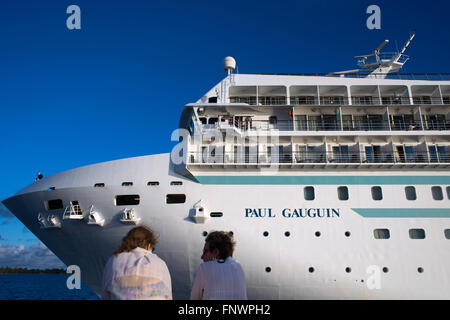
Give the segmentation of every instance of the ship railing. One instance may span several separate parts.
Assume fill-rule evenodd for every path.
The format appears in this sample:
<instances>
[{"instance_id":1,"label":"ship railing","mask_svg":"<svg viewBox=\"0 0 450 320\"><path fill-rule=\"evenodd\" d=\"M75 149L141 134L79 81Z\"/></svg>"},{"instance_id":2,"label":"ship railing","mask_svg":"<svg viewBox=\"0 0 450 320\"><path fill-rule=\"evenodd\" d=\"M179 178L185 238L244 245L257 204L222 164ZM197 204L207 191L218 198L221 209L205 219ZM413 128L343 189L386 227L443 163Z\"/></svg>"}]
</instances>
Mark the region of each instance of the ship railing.
<instances>
[{"instance_id":1,"label":"ship railing","mask_svg":"<svg viewBox=\"0 0 450 320\"><path fill-rule=\"evenodd\" d=\"M446 153L434 154L426 152L417 151L411 152L381 152L370 154L363 152L350 152L346 153L326 152L286 152L278 153L256 152L220 152L217 148L213 155L206 152L188 152L188 164L193 165L205 165L260 164L354 164L364 165L395 164L416 164L420 165L433 164L450 164L450 154Z\"/></svg>"},{"instance_id":2,"label":"ship railing","mask_svg":"<svg viewBox=\"0 0 450 320\"><path fill-rule=\"evenodd\" d=\"M450 73L399 73L377 73L377 75L382 75L386 76L386 79L415 80L441 80L446 81L450 80ZM355 72L353 73L340 74L338 73L260 73L255 75L269 75L292 76L319 76L334 77L357 78L366 78L372 73L368 72Z\"/></svg>"},{"instance_id":3,"label":"ship railing","mask_svg":"<svg viewBox=\"0 0 450 320\"><path fill-rule=\"evenodd\" d=\"M334 120L330 121L320 120L254 120L242 122L234 120L233 124L235 128L245 131L268 131L272 130L289 131L406 131L429 130L450 130L450 121L444 120L429 121L411 120L389 120L384 119L368 120L359 120L354 119L350 120ZM231 126L203 125L202 129L225 129Z\"/></svg>"}]
</instances>

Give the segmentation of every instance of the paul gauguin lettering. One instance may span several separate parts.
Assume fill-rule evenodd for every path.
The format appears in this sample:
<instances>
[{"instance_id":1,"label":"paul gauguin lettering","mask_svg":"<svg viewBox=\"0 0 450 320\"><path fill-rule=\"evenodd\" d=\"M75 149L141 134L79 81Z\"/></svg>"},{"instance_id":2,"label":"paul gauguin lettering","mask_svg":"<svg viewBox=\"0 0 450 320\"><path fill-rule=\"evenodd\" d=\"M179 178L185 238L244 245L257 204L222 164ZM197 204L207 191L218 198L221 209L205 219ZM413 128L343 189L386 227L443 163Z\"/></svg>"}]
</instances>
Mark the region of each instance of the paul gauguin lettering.
<instances>
[{"instance_id":1,"label":"paul gauguin lettering","mask_svg":"<svg viewBox=\"0 0 450 320\"><path fill-rule=\"evenodd\" d=\"M340 208L285 208L281 210L281 216L285 218L340 218ZM245 218L274 218L277 216L275 212L272 208L245 208Z\"/></svg>"}]
</instances>

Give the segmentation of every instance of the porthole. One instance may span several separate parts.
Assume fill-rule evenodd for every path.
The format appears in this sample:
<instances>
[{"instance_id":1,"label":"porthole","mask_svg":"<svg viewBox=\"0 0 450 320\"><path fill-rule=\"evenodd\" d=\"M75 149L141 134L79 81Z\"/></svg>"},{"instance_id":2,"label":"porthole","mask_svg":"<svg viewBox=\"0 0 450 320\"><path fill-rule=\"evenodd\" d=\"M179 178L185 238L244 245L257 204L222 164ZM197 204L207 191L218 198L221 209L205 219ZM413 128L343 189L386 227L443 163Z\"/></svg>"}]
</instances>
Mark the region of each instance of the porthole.
<instances>
[{"instance_id":1,"label":"porthole","mask_svg":"<svg viewBox=\"0 0 450 320\"><path fill-rule=\"evenodd\" d=\"M351 233L348 231L346 231L345 234L346 237L350 237Z\"/></svg>"},{"instance_id":2,"label":"porthole","mask_svg":"<svg viewBox=\"0 0 450 320\"><path fill-rule=\"evenodd\" d=\"M322 234L318 231L316 231L315 234L316 237L320 237L321 235Z\"/></svg>"},{"instance_id":3,"label":"porthole","mask_svg":"<svg viewBox=\"0 0 450 320\"><path fill-rule=\"evenodd\" d=\"M420 273L423 273L424 271L425 270L421 267L418 267L417 271Z\"/></svg>"},{"instance_id":4,"label":"porthole","mask_svg":"<svg viewBox=\"0 0 450 320\"><path fill-rule=\"evenodd\" d=\"M60 199L56 199L54 200L49 200L44 202L47 211L62 209L63 207L63 201Z\"/></svg>"},{"instance_id":5,"label":"porthole","mask_svg":"<svg viewBox=\"0 0 450 320\"><path fill-rule=\"evenodd\" d=\"M304 199L308 201L311 201L315 199L315 196L314 187L310 186L308 186L304 188Z\"/></svg>"},{"instance_id":6,"label":"porthole","mask_svg":"<svg viewBox=\"0 0 450 320\"><path fill-rule=\"evenodd\" d=\"M434 200L438 200L439 201L443 200L443 195L442 188L439 186L434 186L431 188L432 194L432 196Z\"/></svg>"},{"instance_id":7,"label":"porthole","mask_svg":"<svg viewBox=\"0 0 450 320\"><path fill-rule=\"evenodd\" d=\"M348 187L344 186L337 187L338 195L339 200L343 201L347 201L349 198Z\"/></svg>"},{"instance_id":8,"label":"porthole","mask_svg":"<svg viewBox=\"0 0 450 320\"><path fill-rule=\"evenodd\" d=\"M170 184L172 186L179 186L183 184L182 181L171 181Z\"/></svg>"},{"instance_id":9,"label":"porthole","mask_svg":"<svg viewBox=\"0 0 450 320\"><path fill-rule=\"evenodd\" d=\"M263 234L264 237L268 237L269 233L270 232L264 231Z\"/></svg>"},{"instance_id":10,"label":"porthole","mask_svg":"<svg viewBox=\"0 0 450 320\"><path fill-rule=\"evenodd\" d=\"M95 182L94 187L105 187L105 183L96 183Z\"/></svg>"},{"instance_id":11,"label":"porthole","mask_svg":"<svg viewBox=\"0 0 450 320\"><path fill-rule=\"evenodd\" d=\"M228 233L232 238L234 235L233 231L229 231Z\"/></svg>"},{"instance_id":12,"label":"porthole","mask_svg":"<svg viewBox=\"0 0 450 320\"><path fill-rule=\"evenodd\" d=\"M210 217L222 217L223 215L223 213L221 212L211 212L210 215Z\"/></svg>"},{"instance_id":13,"label":"porthole","mask_svg":"<svg viewBox=\"0 0 450 320\"><path fill-rule=\"evenodd\" d=\"M311 267L308 269L309 273L312 273L316 270L312 267Z\"/></svg>"},{"instance_id":14,"label":"porthole","mask_svg":"<svg viewBox=\"0 0 450 320\"><path fill-rule=\"evenodd\" d=\"M424 229L409 229L409 235L410 239L425 239L425 233Z\"/></svg>"},{"instance_id":15,"label":"porthole","mask_svg":"<svg viewBox=\"0 0 450 320\"><path fill-rule=\"evenodd\" d=\"M166 197L166 203L169 204L174 204L185 203L186 199L186 195L184 194L167 194Z\"/></svg>"},{"instance_id":16,"label":"porthole","mask_svg":"<svg viewBox=\"0 0 450 320\"><path fill-rule=\"evenodd\" d=\"M133 186L133 182L122 182L122 186Z\"/></svg>"},{"instance_id":17,"label":"porthole","mask_svg":"<svg viewBox=\"0 0 450 320\"><path fill-rule=\"evenodd\" d=\"M208 233L207 231L203 231L202 235L205 237L209 234Z\"/></svg>"},{"instance_id":18,"label":"porthole","mask_svg":"<svg viewBox=\"0 0 450 320\"><path fill-rule=\"evenodd\" d=\"M290 233L291 232L287 231L284 233L285 237L290 237Z\"/></svg>"},{"instance_id":19,"label":"porthole","mask_svg":"<svg viewBox=\"0 0 450 320\"><path fill-rule=\"evenodd\" d=\"M135 205L139 205L140 201L140 196L138 195L117 195L115 198L115 204L116 206Z\"/></svg>"},{"instance_id":20,"label":"porthole","mask_svg":"<svg viewBox=\"0 0 450 320\"><path fill-rule=\"evenodd\" d=\"M266 267L265 270L268 274L269 273L271 272L271 268L270 267Z\"/></svg>"},{"instance_id":21,"label":"porthole","mask_svg":"<svg viewBox=\"0 0 450 320\"><path fill-rule=\"evenodd\" d=\"M371 188L372 198L373 200L378 201L382 200L383 198L382 192L382 188L379 186L375 186Z\"/></svg>"},{"instance_id":22,"label":"porthole","mask_svg":"<svg viewBox=\"0 0 450 320\"><path fill-rule=\"evenodd\" d=\"M374 235L375 239L389 239L390 237L390 233L388 229L375 229L374 231Z\"/></svg>"},{"instance_id":23,"label":"porthole","mask_svg":"<svg viewBox=\"0 0 450 320\"><path fill-rule=\"evenodd\" d=\"M382 269L384 273L388 273L389 271L390 270L386 267L382 267L384 268Z\"/></svg>"},{"instance_id":24,"label":"porthole","mask_svg":"<svg viewBox=\"0 0 450 320\"><path fill-rule=\"evenodd\" d=\"M444 233L446 239L450 239L450 229L446 229L445 228Z\"/></svg>"},{"instance_id":25,"label":"porthole","mask_svg":"<svg viewBox=\"0 0 450 320\"><path fill-rule=\"evenodd\" d=\"M407 200L413 201L417 199L416 190L414 186L409 186L405 187L405 193Z\"/></svg>"},{"instance_id":26,"label":"porthole","mask_svg":"<svg viewBox=\"0 0 450 320\"><path fill-rule=\"evenodd\" d=\"M346 267L345 269L346 273L349 273L353 270L349 267Z\"/></svg>"},{"instance_id":27,"label":"porthole","mask_svg":"<svg viewBox=\"0 0 450 320\"><path fill-rule=\"evenodd\" d=\"M150 181L146 184L149 186L158 186L159 184L159 182L157 181Z\"/></svg>"}]
</instances>

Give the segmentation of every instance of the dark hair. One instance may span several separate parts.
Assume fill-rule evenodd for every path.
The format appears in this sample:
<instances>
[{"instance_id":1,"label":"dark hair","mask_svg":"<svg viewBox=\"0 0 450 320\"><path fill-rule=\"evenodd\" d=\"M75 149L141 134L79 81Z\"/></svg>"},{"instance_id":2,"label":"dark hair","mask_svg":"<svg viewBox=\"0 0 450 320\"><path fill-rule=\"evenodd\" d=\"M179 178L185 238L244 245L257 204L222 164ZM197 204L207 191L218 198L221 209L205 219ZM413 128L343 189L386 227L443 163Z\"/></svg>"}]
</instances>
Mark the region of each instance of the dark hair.
<instances>
[{"instance_id":1,"label":"dark hair","mask_svg":"<svg viewBox=\"0 0 450 320\"><path fill-rule=\"evenodd\" d=\"M235 242L231 233L222 231L214 231L209 234L205 240L209 245L209 250L212 251L217 248L219 252L219 259L225 259L232 256L234 250Z\"/></svg>"},{"instance_id":2,"label":"dark hair","mask_svg":"<svg viewBox=\"0 0 450 320\"><path fill-rule=\"evenodd\" d=\"M153 249L157 245L157 240L152 230L144 226L139 226L131 229L123 239L121 244L116 252L114 252L114 255L124 252L128 252L136 248L136 247L140 247L146 249L149 243Z\"/></svg>"}]
</instances>

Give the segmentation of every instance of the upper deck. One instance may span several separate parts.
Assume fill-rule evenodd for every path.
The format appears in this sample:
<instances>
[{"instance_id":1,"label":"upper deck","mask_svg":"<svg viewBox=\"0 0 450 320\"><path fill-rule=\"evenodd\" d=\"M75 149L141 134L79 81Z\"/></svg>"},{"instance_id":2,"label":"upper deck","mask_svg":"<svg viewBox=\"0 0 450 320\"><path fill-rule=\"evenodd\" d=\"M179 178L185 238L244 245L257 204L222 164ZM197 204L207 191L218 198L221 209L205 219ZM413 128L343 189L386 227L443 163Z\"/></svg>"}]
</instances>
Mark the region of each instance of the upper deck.
<instances>
[{"instance_id":1,"label":"upper deck","mask_svg":"<svg viewBox=\"0 0 450 320\"><path fill-rule=\"evenodd\" d=\"M302 165L314 164L327 165L345 163L355 166L369 163L423 165L450 164L450 81L441 79L450 78L449 74L408 74L409 79L402 79L407 74L396 74L400 79L387 78L383 79L352 77L289 75L254 75L230 74L195 103L185 106L192 109L191 129L203 138L190 140L188 164L197 166L233 163L247 165L251 163L261 164L278 160L279 164ZM230 132L240 138L221 142L220 146L209 138L220 132L225 135ZM221 160L216 157L204 157L203 153L211 151L216 155L220 147ZM275 159L267 160L273 156L275 148L278 154ZM259 142L256 138L267 137L265 142ZM440 80L423 80L418 77L432 78Z\"/></svg>"}]
</instances>

